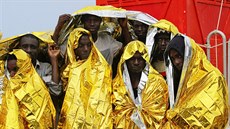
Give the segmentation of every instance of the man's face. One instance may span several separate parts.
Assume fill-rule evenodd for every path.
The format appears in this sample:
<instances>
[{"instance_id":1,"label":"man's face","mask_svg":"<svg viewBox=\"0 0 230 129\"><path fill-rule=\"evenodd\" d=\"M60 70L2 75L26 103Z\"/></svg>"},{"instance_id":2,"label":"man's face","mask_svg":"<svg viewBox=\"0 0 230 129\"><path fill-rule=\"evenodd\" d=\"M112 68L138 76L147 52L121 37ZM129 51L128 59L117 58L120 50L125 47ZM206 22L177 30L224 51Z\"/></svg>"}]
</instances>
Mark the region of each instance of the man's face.
<instances>
[{"instance_id":1,"label":"man's face","mask_svg":"<svg viewBox=\"0 0 230 129\"><path fill-rule=\"evenodd\" d=\"M145 24L138 21L133 21L133 28L136 35L137 37L138 35L138 39L141 39L146 38L148 27L149 26Z\"/></svg>"},{"instance_id":2,"label":"man's face","mask_svg":"<svg viewBox=\"0 0 230 129\"><path fill-rule=\"evenodd\" d=\"M170 35L168 34L161 34L157 37L156 42L158 45L158 49L159 53L163 54L170 40Z\"/></svg>"},{"instance_id":3,"label":"man's face","mask_svg":"<svg viewBox=\"0 0 230 129\"><path fill-rule=\"evenodd\" d=\"M78 55L79 57L80 58L78 59L83 60L88 58L92 48L92 42L90 40L88 35L84 35L80 37L78 46L74 51L77 57Z\"/></svg>"},{"instance_id":4,"label":"man's face","mask_svg":"<svg viewBox=\"0 0 230 129\"><path fill-rule=\"evenodd\" d=\"M133 57L127 60L126 63L129 71L133 73L138 73L142 72L146 64L146 62L142 57L141 53L137 52L133 55Z\"/></svg>"},{"instance_id":5,"label":"man's face","mask_svg":"<svg viewBox=\"0 0 230 129\"><path fill-rule=\"evenodd\" d=\"M32 60L33 60L37 59L39 46L39 43L37 39L29 37L22 37L21 41L20 39L19 48L20 48L22 49L31 56Z\"/></svg>"},{"instance_id":6,"label":"man's face","mask_svg":"<svg viewBox=\"0 0 230 129\"><path fill-rule=\"evenodd\" d=\"M169 51L169 55L171 60L173 64L179 72L180 70L181 72L183 65L184 59L176 50L172 49Z\"/></svg>"},{"instance_id":7,"label":"man's face","mask_svg":"<svg viewBox=\"0 0 230 129\"><path fill-rule=\"evenodd\" d=\"M12 77L17 73L18 69L17 64L17 60L13 59L14 60L8 60L7 63L7 69L10 74L10 77Z\"/></svg>"},{"instance_id":8,"label":"man's face","mask_svg":"<svg viewBox=\"0 0 230 129\"><path fill-rule=\"evenodd\" d=\"M83 20L84 27L85 29L91 32L91 34L93 34L97 33L100 27L101 21L102 21L101 18L93 15L87 15L85 16L84 17L84 22Z\"/></svg>"}]
</instances>

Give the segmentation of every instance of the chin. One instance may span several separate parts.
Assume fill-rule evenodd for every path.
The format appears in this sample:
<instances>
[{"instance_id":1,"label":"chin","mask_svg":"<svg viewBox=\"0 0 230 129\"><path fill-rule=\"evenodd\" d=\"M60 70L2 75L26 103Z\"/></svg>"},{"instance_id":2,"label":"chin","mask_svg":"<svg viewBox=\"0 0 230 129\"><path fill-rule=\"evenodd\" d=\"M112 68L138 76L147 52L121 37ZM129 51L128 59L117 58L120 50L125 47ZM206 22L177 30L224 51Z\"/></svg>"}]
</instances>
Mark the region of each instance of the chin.
<instances>
[{"instance_id":1,"label":"chin","mask_svg":"<svg viewBox=\"0 0 230 129\"><path fill-rule=\"evenodd\" d=\"M141 70L132 70L133 73L141 73L143 71Z\"/></svg>"},{"instance_id":2,"label":"chin","mask_svg":"<svg viewBox=\"0 0 230 129\"><path fill-rule=\"evenodd\" d=\"M98 32L96 29L90 29L90 31L93 35L94 34Z\"/></svg>"}]
</instances>

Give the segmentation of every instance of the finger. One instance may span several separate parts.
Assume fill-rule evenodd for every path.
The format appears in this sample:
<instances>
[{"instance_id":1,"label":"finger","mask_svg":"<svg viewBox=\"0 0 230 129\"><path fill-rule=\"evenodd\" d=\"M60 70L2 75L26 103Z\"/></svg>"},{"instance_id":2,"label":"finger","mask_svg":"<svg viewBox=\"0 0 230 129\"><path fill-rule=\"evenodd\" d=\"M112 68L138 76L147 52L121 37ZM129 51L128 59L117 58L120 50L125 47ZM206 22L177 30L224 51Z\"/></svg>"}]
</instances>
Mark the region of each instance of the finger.
<instances>
[{"instance_id":1,"label":"finger","mask_svg":"<svg viewBox=\"0 0 230 129\"><path fill-rule=\"evenodd\" d=\"M59 49L59 45L55 43L49 46L54 50L55 50Z\"/></svg>"}]
</instances>

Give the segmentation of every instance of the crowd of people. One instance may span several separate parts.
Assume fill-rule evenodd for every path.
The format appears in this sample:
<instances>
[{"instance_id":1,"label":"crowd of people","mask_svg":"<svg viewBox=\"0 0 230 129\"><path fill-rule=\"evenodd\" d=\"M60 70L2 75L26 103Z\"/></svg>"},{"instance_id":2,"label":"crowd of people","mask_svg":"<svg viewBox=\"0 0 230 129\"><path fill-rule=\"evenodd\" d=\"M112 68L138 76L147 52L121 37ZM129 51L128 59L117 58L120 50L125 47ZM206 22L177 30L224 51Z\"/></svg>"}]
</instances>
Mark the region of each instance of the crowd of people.
<instances>
[{"instance_id":1,"label":"crowd of people","mask_svg":"<svg viewBox=\"0 0 230 129\"><path fill-rule=\"evenodd\" d=\"M145 13L136 11L130 11L110 6L90 6L77 11L71 15L67 14L60 15L56 26L53 33L36 32L24 34L0 40L1 49L0 54L0 128L11 128L18 129L31 128L90 129L172 129L213 128L222 129L227 128L229 107L228 100L228 89L226 81L221 72L210 63L201 47L191 38L181 33L174 24L164 19L157 20Z\"/></svg>"}]
</instances>

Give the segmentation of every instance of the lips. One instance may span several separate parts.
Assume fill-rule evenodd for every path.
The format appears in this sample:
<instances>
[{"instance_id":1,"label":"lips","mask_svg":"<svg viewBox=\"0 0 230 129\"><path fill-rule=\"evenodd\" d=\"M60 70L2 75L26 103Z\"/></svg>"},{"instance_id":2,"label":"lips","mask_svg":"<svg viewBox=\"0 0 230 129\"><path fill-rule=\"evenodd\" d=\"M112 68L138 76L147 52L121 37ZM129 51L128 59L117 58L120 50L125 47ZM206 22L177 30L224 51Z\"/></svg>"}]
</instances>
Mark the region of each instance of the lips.
<instances>
[{"instance_id":1,"label":"lips","mask_svg":"<svg viewBox=\"0 0 230 129\"><path fill-rule=\"evenodd\" d=\"M162 47L161 49L163 52L166 48L167 47Z\"/></svg>"},{"instance_id":2,"label":"lips","mask_svg":"<svg viewBox=\"0 0 230 129\"><path fill-rule=\"evenodd\" d=\"M136 32L136 34L140 36L144 35L144 33L140 32Z\"/></svg>"},{"instance_id":3,"label":"lips","mask_svg":"<svg viewBox=\"0 0 230 129\"><path fill-rule=\"evenodd\" d=\"M89 31L96 31L98 29L94 28L89 28Z\"/></svg>"},{"instance_id":4,"label":"lips","mask_svg":"<svg viewBox=\"0 0 230 129\"><path fill-rule=\"evenodd\" d=\"M141 68L140 67L136 67L134 66L131 68L132 70L133 71L139 72Z\"/></svg>"},{"instance_id":5,"label":"lips","mask_svg":"<svg viewBox=\"0 0 230 129\"><path fill-rule=\"evenodd\" d=\"M82 56L84 56L84 57L89 55L89 53L83 53Z\"/></svg>"}]
</instances>

